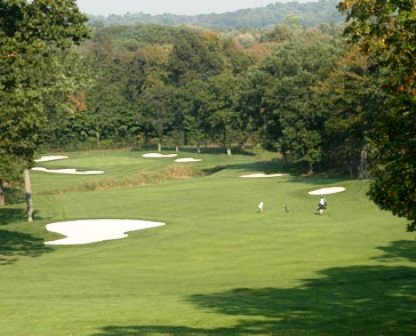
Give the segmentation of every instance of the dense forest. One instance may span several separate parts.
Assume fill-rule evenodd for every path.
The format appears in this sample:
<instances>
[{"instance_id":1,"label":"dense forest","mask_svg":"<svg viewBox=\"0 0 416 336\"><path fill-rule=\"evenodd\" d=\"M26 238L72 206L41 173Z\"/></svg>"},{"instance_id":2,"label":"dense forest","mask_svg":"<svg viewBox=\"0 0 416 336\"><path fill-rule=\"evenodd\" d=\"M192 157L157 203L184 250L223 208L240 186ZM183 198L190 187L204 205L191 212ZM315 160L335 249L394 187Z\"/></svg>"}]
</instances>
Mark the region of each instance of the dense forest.
<instances>
[{"instance_id":1,"label":"dense forest","mask_svg":"<svg viewBox=\"0 0 416 336\"><path fill-rule=\"evenodd\" d=\"M372 121L366 116L383 97L372 84L377 76L368 60L346 45L339 27L326 24L305 29L296 22L287 22L269 29L227 33L220 33L193 27L172 27L156 25L118 26L95 29L91 39L75 50L69 66L73 67L77 55L77 69L85 84L71 98L79 111L65 120L61 116L54 122L50 121L45 132L45 143L61 148L84 148L112 146L140 146L149 145L169 147L194 146L200 150L202 145L212 144L223 146L232 154L232 148L248 145L262 145L268 149L281 152L287 160L308 173L325 168L346 169L351 176L365 176L363 157L367 155L366 126Z\"/></svg>"},{"instance_id":2,"label":"dense forest","mask_svg":"<svg viewBox=\"0 0 416 336\"><path fill-rule=\"evenodd\" d=\"M346 16L347 26L323 23L308 26L292 13L281 22L275 18L273 27L217 31L191 25L174 26L153 24L103 26L87 24L87 17L79 12L73 0L59 2L19 0L0 2L0 114L0 197L3 188L19 180L21 172L31 167L35 153L40 149L85 149L124 146L136 147L151 146L179 149L184 146L193 146L197 152L209 145L222 146L230 156L235 148L259 146L278 152L286 163L308 175L320 171L341 173L353 177L374 178L369 195L378 205L412 221L408 229L416 229L415 106L416 102L415 73L416 18L414 0L366 1L365 7L359 0L342 1L337 8ZM321 13L334 2L320 0ZM271 17L280 3L264 8ZM304 6L295 2L289 6Z\"/></svg>"},{"instance_id":3,"label":"dense forest","mask_svg":"<svg viewBox=\"0 0 416 336\"><path fill-rule=\"evenodd\" d=\"M123 15L118 15L112 14L106 17L100 16L89 15L90 24L97 26L102 25L106 26L115 25L154 24L159 24L175 26L185 24L220 31L235 29L252 29L272 27L277 24L282 23L289 17L296 19L302 26L309 27L319 24L339 23L343 20L336 7L339 2L338 0L317 0L316 2L300 3L296 1L286 2L275 2L263 7L242 9L232 12L195 15L190 16L169 14L153 15L142 13L127 13Z\"/></svg>"}]
</instances>

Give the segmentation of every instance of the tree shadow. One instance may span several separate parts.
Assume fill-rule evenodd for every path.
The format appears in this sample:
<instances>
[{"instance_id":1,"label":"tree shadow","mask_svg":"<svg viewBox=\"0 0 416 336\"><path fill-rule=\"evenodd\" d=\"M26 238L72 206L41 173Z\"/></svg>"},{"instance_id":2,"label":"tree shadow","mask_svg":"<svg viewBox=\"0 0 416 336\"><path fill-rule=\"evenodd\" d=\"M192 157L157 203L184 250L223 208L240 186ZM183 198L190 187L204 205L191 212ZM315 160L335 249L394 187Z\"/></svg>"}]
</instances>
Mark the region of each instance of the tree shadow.
<instances>
[{"instance_id":1,"label":"tree shadow","mask_svg":"<svg viewBox=\"0 0 416 336\"><path fill-rule=\"evenodd\" d=\"M107 326L94 336L195 335L199 336L218 335L297 335L348 336L355 335L416 335L415 317L416 313L416 268L403 266L394 266L372 265L368 266L334 267L317 272L317 278L303 280L298 286L291 288L237 288L217 293L193 295L185 298L185 301L208 313L234 316L238 322L231 328L196 328L184 326L151 326L147 325L127 326ZM396 242L396 253L404 242ZM407 256L407 248L403 248Z\"/></svg>"},{"instance_id":2,"label":"tree shadow","mask_svg":"<svg viewBox=\"0 0 416 336\"><path fill-rule=\"evenodd\" d=\"M319 272L321 278L304 280L301 286L289 289L267 288L254 289L250 288L238 288L225 292L206 295L195 295L187 299L191 302L206 310L221 314L251 317L239 323L236 327L243 334L247 333L258 334L282 333L292 329L300 333L309 331L321 335L416 335L416 327L413 322L416 311L416 269L408 267L357 266L344 268L332 268Z\"/></svg>"},{"instance_id":3,"label":"tree shadow","mask_svg":"<svg viewBox=\"0 0 416 336\"><path fill-rule=\"evenodd\" d=\"M372 258L381 261L389 261L401 259L406 259L413 262L416 262L416 241L407 241L404 240L400 241L396 241L391 243L385 247L379 247L377 248L385 253L379 257Z\"/></svg>"},{"instance_id":4,"label":"tree shadow","mask_svg":"<svg viewBox=\"0 0 416 336\"><path fill-rule=\"evenodd\" d=\"M152 335L165 336L211 336L234 335L239 336L243 334L236 332L234 328L216 328L212 329L196 328L181 326L150 326L109 326L104 328L97 333L93 334L93 336L148 336Z\"/></svg>"},{"instance_id":5,"label":"tree shadow","mask_svg":"<svg viewBox=\"0 0 416 336\"><path fill-rule=\"evenodd\" d=\"M23 222L28 220L27 219L26 210L21 208L0 208L0 226L3 225L7 225L19 222ZM40 216L39 211L34 209L33 214L33 218L36 220L46 219L44 217Z\"/></svg>"},{"instance_id":6,"label":"tree shadow","mask_svg":"<svg viewBox=\"0 0 416 336\"><path fill-rule=\"evenodd\" d=\"M187 153L197 155L202 154L221 155L226 154L226 148L219 146L212 146L208 147L202 146L200 148L200 153L198 153L196 146L184 146L179 148L178 154L183 153ZM251 156L256 156L256 153L251 151L247 148L233 147L232 150L232 154L238 155ZM139 148L132 148L131 151L134 152L139 152L146 151L157 152L157 146L154 145L150 146L142 146ZM165 146L162 148L162 152L176 152L176 147L169 146Z\"/></svg>"},{"instance_id":7,"label":"tree shadow","mask_svg":"<svg viewBox=\"0 0 416 336\"><path fill-rule=\"evenodd\" d=\"M272 160L270 161L260 161L249 163L222 165L212 167L203 169L201 170L207 175L212 175L223 170L229 170L254 171L266 174L281 173L288 174L290 183L295 183L308 184L314 186L328 186L343 183L352 180L341 176L337 177L309 176L303 176L300 171L295 168L286 166L283 164L281 160Z\"/></svg>"},{"instance_id":8,"label":"tree shadow","mask_svg":"<svg viewBox=\"0 0 416 336\"><path fill-rule=\"evenodd\" d=\"M6 225L25 220L25 211L24 209L14 208L0 208L0 225Z\"/></svg>"},{"instance_id":9,"label":"tree shadow","mask_svg":"<svg viewBox=\"0 0 416 336\"><path fill-rule=\"evenodd\" d=\"M20 257L37 257L45 253L53 251L54 250L44 245L44 240L40 238L35 237L29 234L12 231L4 230L0 230L0 265L7 265L12 264L18 261Z\"/></svg>"},{"instance_id":10,"label":"tree shadow","mask_svg":"<svg viewBox=\"0 0 416 336\"><path fill-rule=\"evenodd\" d=\"M351 179L348 179L342 176L338 177L332 177L310 176L303 176L299 175L297 176L293 176L291 180L289 181L292 183L299 183L312 185L317 186L327 186L335 184L340 184L342 183L351 181Z\"/></svg>"},{"instance_id":11,"label":"tree shadow","mask_svg":"<svg viewBox=\"0 0 416 336\"><path fill-rule=\"evenodd\" d=\"M220 147L201 147L201 152L199 153L197 152L197 148L195 147L186 147L180 148L180 152L179 153L202 154L202 155L206 154L215 155L223 155L227 154L226 149L227 148L223 147L219 146ZM248 150L248 149L236 147L232 147L232 155L236 155L251 156L253 157L256 156L256 153ZM170 149L173 151L176 149L172 148Z\"/></svg>"},{"instance_id":12,"label":"tree shadow","mask_svg":"<svg viewBox=\"0 0 416 336\"><path fill-rule=\"evenodd\" d=\"M14 205L25 203L25 194L23 190L19 189L14 189L10 188L5 190L7 204Z\"/></svg>"},{"instance_id":13,"label":"tree shadow","mask_svg":"<svg viewBox=\"0 0 416 336\"><path fill-rule=\"evenodd\" d=\"M209 175L216 173L220 171L229 169L230 170L254 171L257 171L268 174L273 173L281 173L283 169L280 161L276 160L270 161L259 161L250 163L234 164L221 165L208 168L202 169L202 171ZM289 173L290 171L286 169L284 172Z\"/></svg>"},{"instance_id":14,"label":"tree shadow","mask_svg":"<svg viewBox=\"0 0 416 336\"><path fill-rule=\"evenodd\" d=\"M330 185L336 183L340 183L352 180L343 176L334 176L312 175L311 176L303 175L301 170L294 166L286 164L283 159L273 159L273 160L234 164L228 164L215 166L203 169L202 170L206 175L211 175L223 170L235 170L259 172L267 174L280 173L289 174L291 183L300 183L314 185L323 185L321 186Z\"/></svg>"}]
</instances>

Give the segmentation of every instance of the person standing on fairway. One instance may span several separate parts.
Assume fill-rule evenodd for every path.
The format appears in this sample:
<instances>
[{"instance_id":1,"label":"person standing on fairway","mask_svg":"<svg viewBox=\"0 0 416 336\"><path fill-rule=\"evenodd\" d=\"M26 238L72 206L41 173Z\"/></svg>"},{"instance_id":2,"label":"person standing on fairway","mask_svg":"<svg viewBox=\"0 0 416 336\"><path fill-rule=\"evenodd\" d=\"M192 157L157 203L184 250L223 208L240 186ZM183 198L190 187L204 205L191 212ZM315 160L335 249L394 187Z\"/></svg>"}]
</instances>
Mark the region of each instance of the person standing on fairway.
<instances>
[{"instance_id":1,"label":"person standing on fairway","mask_svg":"<svg viewBox=\"0 0 416 336\"><path fill-rule=\"evenodd\" d=\"M261 200L258 206L259 212L262 213L263 213L264 207L264 202L262 201Z\"/></svg>"},{"instance_id":2,"label":"person standing on fairway","mask_svg":"<svg viewBox=\"0 0 416 336\"><path fill-rule=\"evenodd\" d=\"M320 215L322 215L324 211L327 207L327 203L326 199L322 196L321 196L320 200L317 206L317 209Z\"/></svg>"}]
</instances>

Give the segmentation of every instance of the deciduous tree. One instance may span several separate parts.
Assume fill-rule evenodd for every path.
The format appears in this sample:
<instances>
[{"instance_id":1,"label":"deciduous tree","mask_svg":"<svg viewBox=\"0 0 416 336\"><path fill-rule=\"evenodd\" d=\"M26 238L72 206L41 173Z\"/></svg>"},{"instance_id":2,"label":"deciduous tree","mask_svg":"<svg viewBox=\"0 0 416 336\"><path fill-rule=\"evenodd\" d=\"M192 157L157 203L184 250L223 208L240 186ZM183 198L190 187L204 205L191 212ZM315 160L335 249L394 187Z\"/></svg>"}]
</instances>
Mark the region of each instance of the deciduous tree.
<instances>
[{"instance_id":1,"label":"deciduous tree","mask_svg":"<svg viewBox=\"0 0 416 336\"><path fill-rule=\"evenodd\" d=\"M379 71L384 80L380 87L385 91L387 98L385 104L379 106L379 110L374 115L375 123L370 133L370 137L376 148L374 159L377 164L372 173L374 180L369 193L371 199L383 209L390 210L397 216L407 218L410 222L408 229L412 231L416 229L416 102L416 69L415 65L416 53L416 2L412 0L388 0L384 1L374 0L343 0L338 7L347 15L347 27L345 31L346 35L361 48L362 52L370 57L379 67Z\"/></svg>"},{"instance_id":2,"label":"deciduous tree","mask_svg":"<svg viewBox=\"0 0 416 336\"><path fill-rule=\"evenodd\" d=\"M39 143L39 131L47 121L48 113L45 102L51 92L56 93L57 88L67 88L71 86L69 76L61 72L57 60L64 50L88 36L88 29L85 24L87 17L80 13L74 0L64 0L60 1L42 0L27 1L23 0L2 0L0 4L0 138L0 151L6 152L6 157L13 158L12 162L17 161L19 167L30 168L36 148ZM6 180L12 180L13 176L7 173L7 166L1 175L7 175ZM31 199L31 195L27 195L28 203Z\"/></svg>"}]
</instances>

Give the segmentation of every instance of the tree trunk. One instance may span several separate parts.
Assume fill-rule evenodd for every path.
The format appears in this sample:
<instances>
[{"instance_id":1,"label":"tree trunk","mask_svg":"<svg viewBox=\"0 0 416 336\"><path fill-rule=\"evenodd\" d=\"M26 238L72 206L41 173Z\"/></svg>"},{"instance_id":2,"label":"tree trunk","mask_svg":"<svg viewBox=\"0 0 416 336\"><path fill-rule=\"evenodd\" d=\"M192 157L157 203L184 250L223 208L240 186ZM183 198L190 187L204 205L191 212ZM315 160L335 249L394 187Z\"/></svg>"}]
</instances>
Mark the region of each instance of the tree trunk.
<instances>
[{"instance_id":1,"label":"tree trunk","mask_svg":"<svg viewBox=\"0 0 416 336\"><path fill-rule=\"evenodd\" d=\"M184 134L183 145L186 146L188 145L188 132L184 131Z\"/></svg>"},{"instance_id":2,"label":"tree trunk","mask_svg":"<svg viewBox=\"0 0 416 336\"><path fill-rule=\"evenodd\" d=\"M158 142L158 152L161 152L162 148L161 144L162 143Z\"/></svg>"},{"instance_id":3,"label":"tree trunk","mask_svg":"<svg viewBox=\"0 0 416 336\"><path fill-rule=\"evenodd\" d=\"M201 153L201 149L199 144L197 144L197 153Z\"/></svg>"},{"instance_id":4,"label":"tree trunk","mask_svg":"<svg viewBox=\"0 0 416 336\"><path fill-rule=\"evenodd\" d=\"M2 184L0 181L0 207L4 207L5 205L5 196Z\"/></svg>"},{"instance_id":5,"label":"tree trunk","mask_svg":"<svg viewBox=\"0 0 416 336\"><path fill-rule=\"evenodd\" d=\"M309 161L308 164L308 176L313 176L314 174L314 163L311 161Z\"/></svg>"},{"instance_id":6,"label":"tree trunk","mask_svg":"<svg viewBox=\"0 0 416 336\"><path fill-rule=\"evenodd\" d=\"M367 159L368 157L367 146L364 146L362 150L361 151L360 157L359 174L359 179L363 179L367 178Z\"/></svg>"},{"instance_id":7,"label":"tree trunk","mask_svg":"<svg viewBox=\"0 0 416 336\"><path fill-rule=\"evenodd\" d=\"M350 177L351 179L354 178L354 161L352 153L350 151L349 156L349 165Z\"/></svg>"},{"instance_id":8,"label":"tree trunk","mask_svg":"<svg viewBox=\"0 0 416 336\"><path fill-rule=\"evenodd\" d=\"M32 195L32 191L30 175L30 170L25 168L24 173L25 195L26 195L26 208L28 220L28 222L33 222L33 208Z\"/></svg>"},{"instance_id":9,"label":"tree trunk","mask_svg":"<svg viewBox=\"0 0 416 336\"><path fill-rule=\"evenodd\" d=\"M176 145L176 152L179 152L179 147L180 146Z\"/></svg>"},{"instance_id":10,"label":"tree trunk","mask_svg":"<svg viewBox=\"0 0 416 336\"><path fill-rule=\"evenodd\" d=\"M95 134L96 136L96 145L98 149L100 146L100 132L98 131L97 130Z\"/></svg>"},{"instance_id":11,"label":"tree trunk","mask_svg":"<svg viewBox=\"0 0 416 336\"><path fill-rule=\"evenodd\" d=\"M231 146L227 146L226 152L227 154L227 156L231 156L232 154Z\"/></svg>"}]
</instances>

